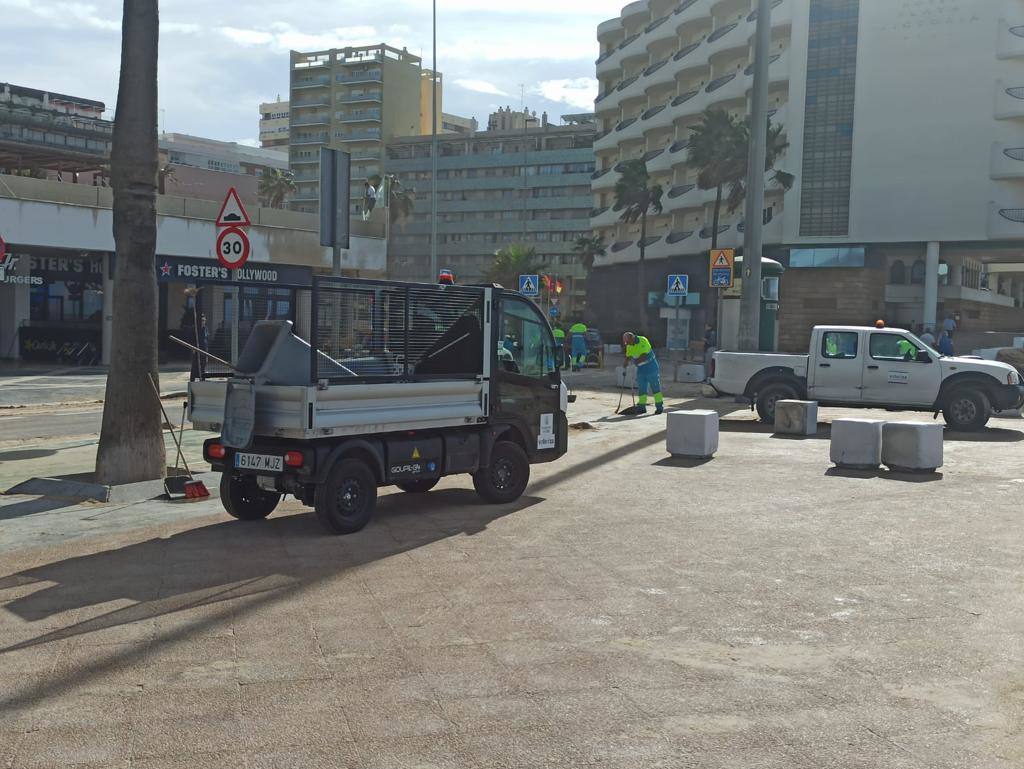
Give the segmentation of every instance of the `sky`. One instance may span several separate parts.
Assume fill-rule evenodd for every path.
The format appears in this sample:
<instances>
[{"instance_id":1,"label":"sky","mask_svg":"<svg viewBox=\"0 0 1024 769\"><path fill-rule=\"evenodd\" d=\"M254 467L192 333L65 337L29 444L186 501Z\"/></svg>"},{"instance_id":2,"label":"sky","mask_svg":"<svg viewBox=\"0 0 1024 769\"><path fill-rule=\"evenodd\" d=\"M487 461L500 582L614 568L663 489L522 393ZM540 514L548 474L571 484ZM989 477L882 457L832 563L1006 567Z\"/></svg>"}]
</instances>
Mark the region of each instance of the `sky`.
<instances>
[{"instance_id":1,"label":"sky","mask_svg":"<svg viewBox=\"0 0 1024 769\"><path fill-rule=\"evenodd\" d=\"M247 0L238 3L219 0L162 0L158 90L161 130L255 144L258 134L258 103L288 97L288 50L306 51L383 42L422 55L427 68L431 62L431 0L390 0L378 3L349 0ZM524 91L527 108L558 122L559 115L591 111L597 90L593 64L597 55L596 28L600 22L618 15L624 0L512 0L503 4L489 0L438 0L438 67L445 79L443 111L476 118L485 126L488 113L504 105L520 108ZM0 36L5 51L0 76L5 82L104 101L112 118L116 99L120 52L120 0L0 0Z\"/></svg>"}]
</instances>

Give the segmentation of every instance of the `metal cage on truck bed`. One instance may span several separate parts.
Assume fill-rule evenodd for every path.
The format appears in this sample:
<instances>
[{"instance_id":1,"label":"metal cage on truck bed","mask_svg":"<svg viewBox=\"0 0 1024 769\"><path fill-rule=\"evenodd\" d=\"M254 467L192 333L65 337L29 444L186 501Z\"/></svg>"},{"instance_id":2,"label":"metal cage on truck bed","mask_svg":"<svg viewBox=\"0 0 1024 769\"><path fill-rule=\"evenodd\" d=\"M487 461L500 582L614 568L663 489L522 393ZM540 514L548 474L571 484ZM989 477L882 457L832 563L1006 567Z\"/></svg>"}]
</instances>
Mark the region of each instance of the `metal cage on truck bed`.
<instances>
[{"instance_id":1,"label":"metal cage on truck bed","mask_svg":"<svg viewBox=\"0 0 1024 769\"><path fill-rule=\"evenodd\" d=\"M491 324L493 288L320 277L314 279L308 306L310 318L297 318L300 327L309 328L309 342L295 335L291 321L261 321L255 324L235 365L235 375L227 380L210 380L190 383L189 396L193 424L200 428L242 437L228 445L245 444L255 435L309 439L323 437L457 426L487 421L493 338Z\"/></svg>"}]
</instances>

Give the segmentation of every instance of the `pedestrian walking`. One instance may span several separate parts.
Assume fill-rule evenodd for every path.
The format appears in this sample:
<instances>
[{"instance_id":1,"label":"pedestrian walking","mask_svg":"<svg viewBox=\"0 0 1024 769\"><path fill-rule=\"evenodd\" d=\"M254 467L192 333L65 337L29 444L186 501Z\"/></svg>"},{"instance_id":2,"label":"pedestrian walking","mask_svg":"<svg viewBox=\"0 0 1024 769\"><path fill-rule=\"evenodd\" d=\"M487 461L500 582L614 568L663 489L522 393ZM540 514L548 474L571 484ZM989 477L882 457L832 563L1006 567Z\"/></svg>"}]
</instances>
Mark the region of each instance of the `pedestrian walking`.
<instances>
[{"instance_id":1,"label":"pedestrian walking","mask_svg":"<svg viewBox=\"0 0 1024 769\"><path fill-rule=\"evenodd\" d=\"M926 327L923 332L920 336L921 341L930 346L934 347L936 343L936 339L932 331L931 327Z\"/></svg>"},{"instance_id":2,"label":"pedestrian walking","mask_svg":"<svg viewBox=\"0 0 1024 769\"><path fill-rule=\"evenodd\" d=\"M959 327L952 313L949 313L943 322L943 330L950 337L951 341Z\"/></svg>"},{"instance_id":3,"label":"pedestrian walking","mask_svg":"<svg viewBox=\"0 0 1024 769\"><path fill-rule=\"evenodd\" d=\"M648 394L648 389L653 395L656 414L662 414L664 409L660 378L660 368L652 346L649 340L632 332L625 332L622 339L626 357L624 367L631 361L635 363L638 398L636 414L645 414Z\"/></svg>"},{"instance_id":4,"label":"pedestrian walking","mask_svg":"<svg viewBox=\"0 0 1024 769\"><path fill-rule=\"evenodd\" d=\"M582 321L578 321L570 326L569 332L571 336L571 345L572 367L573 371L578 371L585 365L588 352L588 348L586 339L587 327Z\"/></svg>"},{"instance_id":5,"label":"pedestrian walking","mask_svg":"<svg viewBox=\"0 0 1024 769\"><path fill-rule=\"evenodd\" d=\"M196 346L205 353L209 353L210 335L205 313L200 315L199 325L196 332ZM197 354L199 359L198 363L199 367L200 378L205 380L206 368L208 360L208 355L204 354Z\"/></svg>"},{"instance_id":6,"label":"pedestrian walking","mask_svg":"<svg viewBox=\"0 0 1024 769\"><path fill-rule=\"evenodd\" d=\"M565 354L566 332L560 325L555 325L552 331L556 348L556 359L559 370L565 369Z\"/></svg>"},{"instance_id":7,"label":"pedestrian walking","mask_svg":"<svg viewBox=\"0 0 1024 769\"><path fill-rule=\"evenodd\" d=\"M713 359L713 355L717 348L717 334L714 327L711 323L705 323L705 327L703 340L704 346L704 359L705 379L710 381L711 373L711 366Z\"/></svg>"},{"instance_id":8,"label":"pedestrian walking","mask_svg":"<svg viewBox=\"0 0 1024 769\"><path fill-rule=\"evenodd\" d=\"M937 349L940 354L944 356L951 356L955 355L954 347L951 335L946 331L944 330L939 339Z\"/></svg>"}]
</instances>

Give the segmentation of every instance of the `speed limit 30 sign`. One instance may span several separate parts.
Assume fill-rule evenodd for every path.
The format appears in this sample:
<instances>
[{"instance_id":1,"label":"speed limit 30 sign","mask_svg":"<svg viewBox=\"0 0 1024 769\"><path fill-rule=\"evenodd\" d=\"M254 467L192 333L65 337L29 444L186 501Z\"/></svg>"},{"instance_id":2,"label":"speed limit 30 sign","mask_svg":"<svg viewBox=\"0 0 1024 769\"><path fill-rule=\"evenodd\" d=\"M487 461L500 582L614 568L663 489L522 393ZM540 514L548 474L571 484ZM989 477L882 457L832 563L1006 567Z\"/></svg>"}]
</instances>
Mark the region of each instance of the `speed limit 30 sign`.
<instances>
[{"instance_id":1,"label":"speed limit 30 sign","mask_svg":"<svg viewBox=\"0 0 1024 769\"><path fill-rule=\"evenodd\" d=\"M250 253L250 244L249 239L245 231L238 227L228 227L221 230L218 236L216 244L218 259L223 266L229 269L237 269L243 266L249 257Z\"/></svg>"}]
</instances>

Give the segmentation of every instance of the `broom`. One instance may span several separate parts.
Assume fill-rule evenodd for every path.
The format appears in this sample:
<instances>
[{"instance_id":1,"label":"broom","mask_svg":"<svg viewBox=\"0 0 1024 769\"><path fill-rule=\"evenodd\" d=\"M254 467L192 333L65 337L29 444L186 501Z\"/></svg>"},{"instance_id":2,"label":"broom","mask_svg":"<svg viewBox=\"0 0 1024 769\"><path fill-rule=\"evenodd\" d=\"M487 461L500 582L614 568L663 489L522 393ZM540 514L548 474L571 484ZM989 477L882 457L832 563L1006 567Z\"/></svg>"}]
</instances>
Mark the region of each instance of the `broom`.
<instances>
[{"instance_id":1,"label":"broom","mask_svg":"<svg viewBox=\"0 0 1024 769\"><path fill-rule=\"evenodd\" d=\"M164 484L165 491L169 499L179 499L184 498L193 501L210 497L210 493L203 482L195 479L185 459L179 438L175 432L160 398L160 393L152 374L147 375L155 393L162 414L165 422L168 426L177 449L176 466L179 456L184 466L188 480L184 480L185 476L174 476L165 478Z\"/></svg>"}]
</instances>

